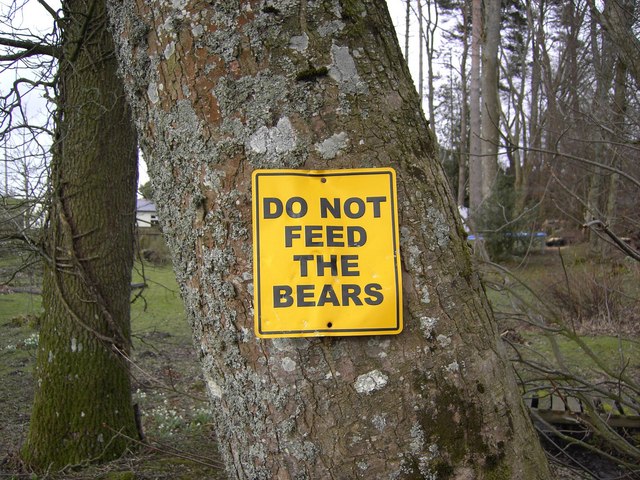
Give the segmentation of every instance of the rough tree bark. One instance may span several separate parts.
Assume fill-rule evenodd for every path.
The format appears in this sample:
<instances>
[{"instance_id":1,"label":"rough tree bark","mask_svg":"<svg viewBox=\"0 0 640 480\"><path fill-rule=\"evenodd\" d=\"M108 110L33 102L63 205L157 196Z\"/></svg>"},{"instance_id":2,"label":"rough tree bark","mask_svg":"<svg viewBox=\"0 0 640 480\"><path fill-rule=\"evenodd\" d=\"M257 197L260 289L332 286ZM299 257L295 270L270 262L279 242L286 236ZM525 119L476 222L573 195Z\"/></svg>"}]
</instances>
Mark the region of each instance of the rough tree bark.
<instances>
[{"instance_id":1,"label":"rough tree bark","mask_svg":"<svg viewBox=\"0 0 640 480\"><path fill-rule=\"evenodd\" d=\"M104 0L67 1L63 5L64 20L62 33L63 53L60 59L57 83L59 104L51 168L51 203L46 247L48 256L43 281L43 302L45 311L40 332L36 374L37 387L27 442L23 449L23 458L36 468L55 469L89 460L104 460L120 456L130 443L126 436L136 435L128 365L121 355L129 352L129 314L130 284L133 259L137 158L136 135L117 70L112 40L107 28Z\"/></svg>"},{"instance_id":2,"label":"rough tree bark","mask_svg":"<svg viewBox=\"0 0 640 480\"><path fill-rule=\"evenodd\" d=\"M491 311L471 262L464 235L415 92L383 1L218 1L214 5L198 1L110 1L121 63L162 218L174 256L175 267L216 415L219 443L231 478L474 478L527 479L548 478L546 462L530 424L511 371L499 345ZM253 169L282 167L316 169L391 166L397 170L402 244L405 330L399 336L260 340L252 334L251 196L250 176Z\"/></svg>"}]
</instances>

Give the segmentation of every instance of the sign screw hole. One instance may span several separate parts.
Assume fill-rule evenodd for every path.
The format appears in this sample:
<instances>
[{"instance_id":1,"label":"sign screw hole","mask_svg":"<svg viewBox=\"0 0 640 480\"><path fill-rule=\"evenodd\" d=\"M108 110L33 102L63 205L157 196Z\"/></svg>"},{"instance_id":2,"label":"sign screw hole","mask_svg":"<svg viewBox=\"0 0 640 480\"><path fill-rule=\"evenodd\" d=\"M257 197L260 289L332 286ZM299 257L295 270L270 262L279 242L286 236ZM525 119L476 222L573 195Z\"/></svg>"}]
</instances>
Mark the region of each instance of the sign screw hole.
<instances>
[{"instance_id":1,"label":"sign screw hole","mask_svg":"<svg viewBox=\"0 0 640 480\"><path fill-rule=\"evenodd\" d=\"M328 322L327 325L328 328L332 328L333 325L332 322Z\"/></svg>"},{"instance_id":2,"label":"sign screw hole","mask_svg":"<svg viewBox=\"0 0 640 480\"><path fill-rule=\"evenodd\" d=\"M321 177L321 183L326 183L327 181L327 179L323 177L322 179Z\"/></svg>"}]
</instances>

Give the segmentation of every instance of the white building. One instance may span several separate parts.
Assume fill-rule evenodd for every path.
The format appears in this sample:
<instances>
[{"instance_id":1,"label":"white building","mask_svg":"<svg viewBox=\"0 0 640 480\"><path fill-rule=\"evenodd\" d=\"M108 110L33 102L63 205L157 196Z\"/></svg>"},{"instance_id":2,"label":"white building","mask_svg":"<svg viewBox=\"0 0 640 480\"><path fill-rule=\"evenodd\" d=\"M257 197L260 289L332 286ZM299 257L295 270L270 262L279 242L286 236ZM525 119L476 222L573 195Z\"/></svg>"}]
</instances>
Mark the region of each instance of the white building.
<instances>
[{"instance_id":1,"label":"white building","mask_svg":"<svg viewBox=\"0 0 640 480\"><path fill-rule=\"evenodd\" d=\"M144 199L137 199L136 210L136 225L139 227L155 227L159 225L156 207L154 203L150 200Z\"/></svg>"}]
</instances>

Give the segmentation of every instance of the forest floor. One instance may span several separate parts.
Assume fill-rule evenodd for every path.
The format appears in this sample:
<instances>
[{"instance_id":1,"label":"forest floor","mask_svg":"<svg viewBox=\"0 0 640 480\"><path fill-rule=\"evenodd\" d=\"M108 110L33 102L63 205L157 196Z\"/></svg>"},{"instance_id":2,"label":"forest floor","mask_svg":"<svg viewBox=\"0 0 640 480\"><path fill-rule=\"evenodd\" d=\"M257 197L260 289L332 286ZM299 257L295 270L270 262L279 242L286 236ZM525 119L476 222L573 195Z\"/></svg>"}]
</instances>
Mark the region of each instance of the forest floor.
<instances>
[{"instance_id":1,"label":"forest floor","mask_svg":"<svg viewBox=\"0 0 640 480\"><path fill-rule=\"evenodd\" d=\"M23 479L101 479L105 480L208 479L225 478L217 451L215 435L204 384L171 267L138 266L133 281L147 283L143 296L135 301L132 308L134 400L141 410L146 443L134 449L122 459L102 465L77 465L60 472L36 475L19 464L17 453L26 436L34 388L33 373L38 337L37 324L41 309L39 295L32 293L0 293L0 419L0 478ZM520 285L515 278L519 277L558 309L579 319L578 331L598 355L608 356L624 354L630 372L640 381L640 348L637 327L639 319L640 271L636 266L617 261L597 266L586 260L580 247L561 250L554 249L505 263L511 274L490 269L484 273L489 281L488 293L502 329L514 331L516 336L546 356L549 348L531 326L514 321L514 297L508 290L517 291L518 302L538 302L535 294ZM555 478L567 480L582 478L624 478L614 462L607 462L583 451L573 449L574 457L591 472L591 476L573 468L555 467ZM615 298L615 305L602 299L594 288L587 299L582 297L592 282L609 284L609 297L616 291L623 293ZM584 356L570 345L561 343L560 348L570 363L585 367ZM625 319L612 321L611 308L617 309L616 316ZM549 454L558 453L547 443ZM597 308L608 310L610 315L603 315ZM30 282L26 277L22 279L22 286ZM7 267L0 262L0 270Z\"/></svg>"}]
</instances>

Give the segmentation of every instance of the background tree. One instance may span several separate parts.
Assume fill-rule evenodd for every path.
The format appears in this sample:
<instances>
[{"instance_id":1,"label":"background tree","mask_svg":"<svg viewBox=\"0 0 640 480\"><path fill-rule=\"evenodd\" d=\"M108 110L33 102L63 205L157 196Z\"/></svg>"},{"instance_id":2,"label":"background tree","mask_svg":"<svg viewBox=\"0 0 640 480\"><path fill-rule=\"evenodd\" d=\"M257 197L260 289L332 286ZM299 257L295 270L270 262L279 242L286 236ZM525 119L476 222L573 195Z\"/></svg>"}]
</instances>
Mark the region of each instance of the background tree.
<instances>
[{"instance_id":1,"label":"background tree","mask_svg":"<svg viewBox=\"0 0 640 480\"><path fill-rule=\"evenodd\" d=\"M481 126L481 54L482 32L482 0L472 0L471 13L472 20L471 47L470 84L469 103L470 101L469 112L470 117L469 124L470 129L469 150L469 198L470 218L472 227L477 233L478 223L477 216L483 200L483 184Z\"/></svg>"},{"instance_id":2,"label":"background tree","mask_svg":"<svg viewBox=\"0 0 640 480\"><path fill-rule=\"evenodd\" d=\"M500 99L498 93L499 70L498 57L500 42L501 14L501 0L483 0L483 39L481 49L481 136L482 168L482 201L488 201L495 189L496 180L498 169L498 150L500 142Z\"/></svg>"},{"instance_id":3,"label":"background tree","mask_svg":"<svg viewBox=\"0 0 640 480\"><path fill-rule=\"evenodd\" d=\"M139 187L138 191L141 196L145 199L151 200L153 197L153 187L151 181L148 181Z\"/></svg>"},{"instance_id":4,"label":"background tree","mask_svg":"<svg viewBox=\"0 0 640 480\"><path fill-rule=\"evenodd\" d=\"M53 82L56 104L55 131L50 172L51 187L46 240L43 247L46 261L43 288L44 315L41 324L36 375L37 387L28 439L23 451L24 459L38 469L58 468L87 460L106 459L122 454L136 430L131 398L128 362L130 281L133 258L133 232L137 170L136 137L116 67L111 38L107 31L104 1L76 1L65 1L60 15L42 1L61 28L60 46L12 37L0 42L13 50L2 58L6 61L56 54L58 71ZM21 111L19 93L5 111L6 135L12 130L10 110Z\"/></svg>"},{"instance_id":5,"label":"background tree","mask_svg":"<svg viewBox=\"0 0 640 480\"><path fill-rule=\"evenodd\" d=\"M160 211L217 418L218 437L231 478L361 477L453 475L462 478L548 478L546 463L523 408L510 369L502 356L490 310L469 256L428 127L424 120L384 4L372 1L256 3L224 1L212 5L191 0L180 3L110 1L118 50ZM397 168L402 232L405 332L394 337L259 340L252 335L251 221L250 174L256 168L331 168L390 166Z\"/></svg>"}]
</instances>

